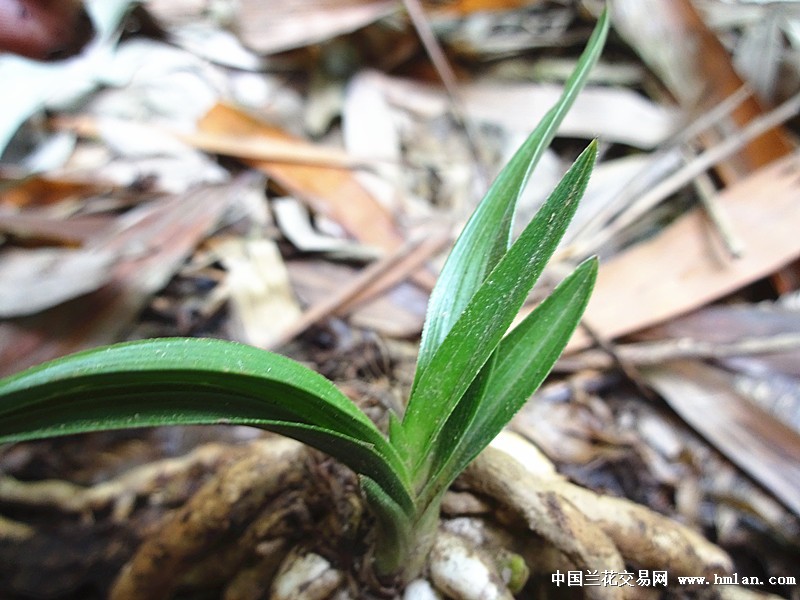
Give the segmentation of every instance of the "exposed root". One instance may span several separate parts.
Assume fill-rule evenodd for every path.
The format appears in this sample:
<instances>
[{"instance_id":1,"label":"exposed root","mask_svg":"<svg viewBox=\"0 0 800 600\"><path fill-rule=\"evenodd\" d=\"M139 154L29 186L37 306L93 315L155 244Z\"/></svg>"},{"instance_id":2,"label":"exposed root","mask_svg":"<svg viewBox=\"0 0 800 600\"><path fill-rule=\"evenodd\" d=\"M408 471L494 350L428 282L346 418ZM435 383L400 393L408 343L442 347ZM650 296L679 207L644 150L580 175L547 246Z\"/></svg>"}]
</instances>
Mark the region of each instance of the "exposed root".
<instances>
[{"instance_id":1,"label":"exposed root","mask_svg":"<svg viewBox=\"0 0 800 600\"><path fill-rule=\"evenodd\" d=\"M508 509L520 515L526 522L529 528L565 554L579 568L601 572L605 570L624 571L625 564L617 548L605 532L565 498L541 485L542 480L538 479L507 454L489 447L467 469L461 479L466 486L494 498ZM623 587L586 587L586 598L608 599L624 598Z\"/></svg>"},{"instance_id":2,"label":"exposed root","mask_svg":"<svg viewBox=\"0 0 800 600\"><path fill-rule=\"evenodd\" d=\"M601 495L571 483L555 472L550 463L534 448L529 446L531 453L522 448L525 455L520 461L501 450L489 448L476 459L459 481L468 488L492 497L514 513L523 517L530 529L552 545L553 549L567 556L578 570L602 572L608 570L624 572L626 562L645 569L667 571L670 575L707 576L729 572L733 565L725 552L691 529L628 500ZM636 588L606 587L585 587L586 598L619 598L625 591L632 595ZM545 554L541 556L551 570L558 561L557 556ZM518 455L520 448L511 448Z\"/></svg>"},{"instance_id":3,"label":"exposed root","mask_svg":"<svg viewBox=\"0 0 800 600\"><path fill-rule=\"evenodd\" d=\"M453 600L514 600L512 595L492 561L481 555L475 547L460 536L441 530L435 540L429 561L431 581L436 588Z\"/></svg>"},{"instance_id":4,"label":"exposed root","mask_svg":"<svg viewBox=\"0 0 800 600\"><path fill-rule=\"evenodd\" d=\"M438 593L429 581L425 579L418 579L409 583L403 593L402 600L442 600L442 596Z\"/></svg>"},{"instance_id":5,"label":"exposed root","mask_svg":"<svg viewBox=\"0 0 800 600\"><path fill-rule=\"evenodd\" d=\"M0 540L18 542L27 540L33 537L36 534L34 528L26 524L15 521L4 517L0 515Z\"/></svg>"},{"instance_id":6,"label":"exposed root","mask_svg":"<svg viewBox=\"0 0 800 600\"><path fill-rule=\"evenodd\" d=\"M103 509L110 505L114 506L113 515L117 521L126 518L136 498L147 496L158 499L164 504L172 501L171 495L181 496L184 487L177 483L181 478L188 479L196 475L197 470L211 470L239 456L244 452L244 448L215 443L210 443L199 447L185 456L155 461L133 469L113 479L88 487L58 480L23 482L9 476L0 477L0 502L20 504L31 507L47 507L69 513L83 514ZM171 482L165 487L164 482Z\"/></svg>"},{"instance_id":7,"label":"exposed root","mask_svg":"<svg viewBox=\"0 0 800 600\"><path fill-rule=\"evenodd\" d=\"M223 592L222 600L258 600L269 597L272 581L288 551L288 545L285 539L277 539L263 542L255 549L259 559L239 571L232 579Z\"/></svg>"},{"instance_id":8,"label":"exposed root","mask_svg":"<svg viewBox=\"0 0 800 600\"><path fill-rule=\"evenodd\" d=\"M118 576L109 596L112 600L165 599L194 590L219 590L223 600L308 600L395 597L400 588L371 586L363 509L352 473L292 440L274 437L235 447L209 443L186 456L141 466L111 481L88 488L61 482L22 483L9 478L0 479L0 501L46 507L81 515L113 507L118 518L140 498L179 502L196 486L197 472L216 471L193 496L149 533ZM516 442L502 451L489 447L457 482L469 491L448 492L443 505L444 519L435 539L424 578L413 582L402 591L402 600L511 600L527 581L528 568L538 576L564 570L625 572L626 565L687 576L722 574L732 569L729 557L720 549L690 529L627 500L604 496L568 482L533 445L515 436L500 439ZM620 586L586 586L580 591L589 599L619 599L642 596L646 589ZM0 519L0 541L26 540L37 532L28 525ZM717 590L722 600L766 600L769 596L729 586ZM514 530L521 519L526 535Z\"/></svg>"},{"instance_id":9,"label":"exposed root","mask_svg":"<svg viewBox=\"0 0 800 600\"><path fill-rule=\"evenodd\" d=\"M553 469L551 463L530 443L524 442L532 450L525 453L524 459L515 461L540 475L537 480L538 489L554 493L568 500L600 526L613 541L626 560L643 568L665 570L676 576L711 576L732 571L731 558L721 549L690 528L640 505L626 499L602 495L580 486L571 483ZM485 459L491 463L498 451L490 448Z\"/></svg>"},{"instance_id":10,"label":"exposed root","mask_svg":"<svg viewBox=\"0 0 800 600\"><path fill-rule=\"evenodd\" d=\"M779 596L746 588L741 586L718 586L718 596L719 600L784 600Z\"/></svg>"},{"instance_id":11,"label":"exposed root","mask_svg":"<svg viewBox=\"0 0 800 600\"><path fill-rule=\"evenodd\" d=\"M303 474L302 464L306 451L302 444L285 438L271 438L251 445L249 453L241 460L204 485L183 507L170 517L157 534L145 540L133 557L122 570L110 593L111 600L156 600L169 598L180 582L182 576L196 561L207 556L210 550L229 536L239 534L262 508L267 498L298 484Z\"/></svg>"},{"instance_id":12,"label":"exposed root","mask_svg":"<svg viewBox=\"0 0 800 600\"><path fill-rule=\"evenodd\" d=\"M285 560L272 584L272 592L270 596L271 600L324 600L330 597L344 581L344 575L336 569L332 568L331 563L321 556L313 553L302 554L292 553Z\"/></svg>"}]
</instances>

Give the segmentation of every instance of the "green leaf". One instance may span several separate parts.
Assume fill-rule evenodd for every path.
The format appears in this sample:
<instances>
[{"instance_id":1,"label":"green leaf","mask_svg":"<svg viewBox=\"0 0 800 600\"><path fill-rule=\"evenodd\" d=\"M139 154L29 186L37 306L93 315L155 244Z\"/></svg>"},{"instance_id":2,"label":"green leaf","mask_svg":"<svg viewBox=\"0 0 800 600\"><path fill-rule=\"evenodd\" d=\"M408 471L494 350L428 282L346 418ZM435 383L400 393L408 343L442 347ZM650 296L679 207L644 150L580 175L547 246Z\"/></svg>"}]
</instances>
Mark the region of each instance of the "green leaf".
<instances>
[{"instance_id":1,"label":"green leaf","mask_svg":"<svg viewBox=\"0 0 800 600\"><path fill-rule=\"evenodd\" d=\"M35 367L0 382L0 443L91 431L160 425L225 423L250 425L283 433L329 453L357 471L374 479L399 504L412 511L405 468L397 453L371 421L328 380L300 364L279 355L235 343L209 339L160 339L121 344L82 352Z\"/></svg>"},{"instance_id":2,"label":"green leaf","mask_svg":"<svg viewBox=\"0 0 800 600\"><path fill-rule=\"evenodd\" d=\"M471 410L474 417L467 425L458 429L447 427L439 442L449 447L450 456L435 476L430 479L421 495L420 506L424 506L446 490L457 476L497 435L542 383L569 341L586 308L596 279L597 261L593 258L584 262L553 291L548 297L502 340L495 353L495 366L488 378L485 395L479 410ZM466 394L462 403L470 397Z\"/></svg>"},{"instance_id":3,"label":"green leaf","mask_svg":"<svg viewBox=\"0 0 800 600\"><path fill-rule=\"evenodd\" d=\"M414 535L413 526L402 507L374 481L367 477L362 477L360 481L362 489L376 521L377 535L377 543L375 560L378 572L382 574L394 574L401 570L403 561L408 560L413 542Z\"/></svg>"},{"instance_id":4,"label":"green leaf","mask_svg":"<svg viewBox=\"0 0 800 600\"><path fill-rule=\"evenodd\" d=\"M478 411L484 409L486 397L493 393L489 385L490 376L496 364L497 351L495 351L483 366L478 374L464 394L458 402L432 446L431 450L425 458L425 462L417 468L416 472L421 476L424 472L424 477L416 477L417 487L428 484L429 473L440 470L441 466L449 462L457 442L458 438L475 418Z\"/></svg>"},{"instance_id":5,"label":"green leaf","mask_svg":"<svg viewBox=\"0 0 800 600\"><path fill-rule=\"evenodd\" d=\"M415 385L432 360L435 353L479 287L509 247L513 216L517 202L532 172L554 137L559 126L588 78L588 74L599 58L609 29L609 15L604 11L557 104L549 111L498 176L459 236L442 270L429 300L426 321L421 340L415 380Z\"/></svg>"},{"instance_id":6,"label":"green leaf","mask_svg":"<svg viewBox=\"0 0 800 600\"><path fill-rule=\"evenodd\" d=\"M537 214L481 285L430 361L429 367L423 371L410 399L402 425L410 445L412 483L417 487L427 474L422 464L435 445L435 441L457 404L501 340L564 234L588 182L596 155L596 143L592 142L578 158ZM439 465L432 465L435 471Z\"/></svg>"}]
</instances>

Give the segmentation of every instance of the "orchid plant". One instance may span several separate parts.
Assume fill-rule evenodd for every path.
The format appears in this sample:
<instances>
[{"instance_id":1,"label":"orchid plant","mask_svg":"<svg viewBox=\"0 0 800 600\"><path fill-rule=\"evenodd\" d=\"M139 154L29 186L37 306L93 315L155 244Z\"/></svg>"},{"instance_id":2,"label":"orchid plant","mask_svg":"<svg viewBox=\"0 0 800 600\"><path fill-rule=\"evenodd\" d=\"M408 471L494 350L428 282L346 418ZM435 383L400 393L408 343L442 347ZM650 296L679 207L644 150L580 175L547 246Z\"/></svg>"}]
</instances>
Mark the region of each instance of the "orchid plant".
<instances>
[{"instance_id":1,"label":"orchid plant","mask_svg":"<svg viewBox=\"0 0 800 600\"><path fill-rule=\"evenodd\" d=\"M436 529L442 497L454 480L508 423L546 377L581 319L595 281L597 266L595 258L582 263L534 310L509 332L510 327L568 226L588 182L597 151L594 141L577 159L532 220L512 243L512 223L517 199L600 54L608 29L608 15L603 14L561 97L499 175L457 239L430 298L412 389L403 415L390 414L388 433L381 432L340 390L316 372L281 355L232 342L191 338L153 339L93 349L54 360L0 381L0 442L12 442L93 431L163 425L234 424L255 426L294 438L337 458L359 475L364 498L375 519L375 568L379 574L411 578L419 571Z\"/></svg>"}]
</instances>

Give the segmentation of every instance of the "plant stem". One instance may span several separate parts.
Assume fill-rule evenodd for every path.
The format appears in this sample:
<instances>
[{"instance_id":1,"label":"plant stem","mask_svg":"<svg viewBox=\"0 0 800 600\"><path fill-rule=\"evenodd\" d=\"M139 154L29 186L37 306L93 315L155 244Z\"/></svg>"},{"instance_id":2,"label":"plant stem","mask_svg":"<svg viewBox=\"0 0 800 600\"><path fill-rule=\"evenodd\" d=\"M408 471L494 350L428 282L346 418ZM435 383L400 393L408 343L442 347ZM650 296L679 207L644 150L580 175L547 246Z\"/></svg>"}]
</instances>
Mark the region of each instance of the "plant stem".
<instances>
[{"instance_id":1,"label":"plant stem","mask_svg":"<svg viewBox=\"0 0 800 600\"><path fill-rule=\"evenodd\" d=\"M408 583L419 576L424 569L436 536L439 522L441 499L437 499L426 508L414 522L407 521L405 527L396 527L398 521L391 519L386 521L376 514L378 524L374 550L374 563L376 572L379 577L397 576L404 585ZM376 507L371 503L374 513Z\"/></svg>"}]
</instances>

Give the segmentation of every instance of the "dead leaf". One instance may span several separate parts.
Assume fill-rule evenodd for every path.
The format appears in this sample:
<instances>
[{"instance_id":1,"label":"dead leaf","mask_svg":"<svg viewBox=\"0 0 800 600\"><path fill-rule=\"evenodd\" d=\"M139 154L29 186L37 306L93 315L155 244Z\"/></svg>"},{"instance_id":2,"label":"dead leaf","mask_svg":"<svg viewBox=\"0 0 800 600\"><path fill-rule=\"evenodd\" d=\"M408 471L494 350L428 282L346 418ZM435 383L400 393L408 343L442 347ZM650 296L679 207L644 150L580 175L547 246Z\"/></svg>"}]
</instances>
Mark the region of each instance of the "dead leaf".
<instances>
[{"instance_id":1,"label":"dead leaf","mask_svg":"<svg viewBox=\"0 0 800 600\"><path fill-rule=\"evenodd\" d=\"M55 248L39 248L35 249L11 249L0 254L0 281L4 282L0 290L0 319L33 314L70 299L97 289L111 278L111 269L115 258L114 253L92 250Z\"/></svg>"},{"instance_id":2,"label":"dead leaf","mask_svg":"<svg viewBox=\"0 0 800 600\"><path fill-rule=\"evenodd\" d=\"M449 235L444 233L435 233L408 242L398 249L368 266L345 284L338 282L336 289L327 294L324 299L312 305L293 326L284 331L282 337L276 341L276 347L284 344L322 319L335 314L343 314L360 304L367 301L401 283L434 255L441 250L443 245L450 241Z\"/></svg>"},{"instance_id":3,"label":"dead leaf","mask_svg":"<svg viewBox=\"0 0 800 600\"><path fill-rule=\"evenodd\" d=\"M301 312L291 288L286 267L275 243L267 239L248 240L239 238L228 237L209 241L211 248L228 272L225 282L234 313L240 341L259 347L267 347L300 317Z\"/></svg>"},{"instance_id":4,"label":"dead leaf","mask_svg":"<svg viewBox=\"0 0 800 600\"><path fill-rule=\"evenodd\" d=\"M800 516L800 435L757 406L746 401L735 390L730 375L719 369L698 362L676 361L662 366L643 370L644 377L664 398L681 417L742 469L774 493L789 508Z\"/></svg>"},{"instance_id":5,"label":"dead leaf","mask_svg":"<svg viewBox=\"0 0 800 600\"><path fill-rule=\"evenodd\" d=\"M295 198L287 197L272 199L271 206L276 223L285 237L298 249L304 252L323 253L332 257L359 261L370 260L378 258L373 250L351 241L323 234L312 227L307 210Z\"/></svg>"},{"instance_id":6,"label":"dead leaf","mask_svg":"<svg viewBox=\"0 0 800 600\"><path fill-rule=\"evenodd\" d=\"M701 112L717 104L745 85L734 69L728 52L714 34L707 27L689 0L614 0L611 12L615 27L659 76L687 110ZM728 161L720 171L723 179L730 182L790 152L794 146L781 128L776 128L751 142L734 160ZM732 113L733 126L743 126L764 112L757 100L751 96Z\"/></svg>"},{"instance_id":7,"label":"dead leaf","mask_svg":"<svg viewBox=\"0 0 800 600\"><path fill-rule=\"evenodd\" d=\"M426 2L425 4L430 6L432 13L438 16L445 15L467 15L475 12L484 11L501 11L512 10L540 4L542 0L448 0L444 2Z\"/></svg>"},{"instance_id":8,"label":"dead leaf","mask_svg":"<svg viewBox=\"0 0 800 600\"><path fill-rule=\"evenodd\" d=\"M298 0L279 3L256 0L241 0L236 21L236 30L245 45L261 54L269 54L310 45L356 30L393 13L397 8L397 2L381 0Z\"/></svg>"},{"instance_id":9,"label":"dead leaf","mask_svg":"<svg viewBox=\"0 0 800 600\"><path fill-rule=\"evenodd\" d=\"M70 199L80 199L109 192L114 188L112 184L82 179L58 178L40 175L35 175L19 179L2 177L0 174L0 204L16 208L46 206Z\"/></svg>"},{"instance_id":10,"label":"dead leaf","mask_svg":"<svg viewBox=\"0 0 800 600\"><path fill-rule=\"evenodd\" d=\"M663 106L658 105L627 89L588 86L581 93L559 129L560 136L590 139L598 136L608 142L618 142L649 149L663 141L674 132L677 122L677 113ZM550 84L479 82L461 85L460 90L465 115L472 119L501 126L511 131L527 133L532 130L549 109L556 103L563 90L559 85ZM370 74L361 84L377 86L392 105L432 118L447 113L451 109L445 92L438 87L422 85L417 81L383 75Z\"/></svg>"},{"instance_id":11,"label":"dead leaf","mask_svg":"<svg viewBox=\"0 0 800 600\"><path fill-rule=\"evenodd\" d=\"M6 375L68 353L117 341L154 292L163 287L196 245L218 221L226 208L242 191L243 183L238 180L230 184L221 186L209 186L175 197L169 197L137 208L125 215L120 233L110 240L105 249L123 255L114 268L110 282L92 293L32 316L0 322L0 374Z\"/></svg>"},{"instance_id":12,"label":"dead leaf","mask_svg":"<svg viewBox=\"0 0 800 600\"><path fill-rule=\"evenodd\" d=\"M266 173L291 195L308 202L313 210L334 220L358 240L384 250L390 250L399 246L402 240L390 214L364 189L351 172L341 169L309 165L289 164L266 160L248 159L243 162ZM240 135L302 146L308 143L276 127L225 104L218 104L197 124L201 133L233 135Z\"/></svg>"},{"instance_id":13,"label":"dead leaf","mask_svg":"<svg viewBox=\"0 0 800 600\"><path fill-rule=\"evenodd\" d=\"M702 306L751 282L770 274L800 255L800 213L797 209L797 199L800 188L800 155L794 154L776 162L729 187L718 195L718 202L725 208L729 221L744 245L744 255L739 259L731 259L719 245L701 208L692 210L650 239L635 245L602 263L596 286L584 317L599 335L609 339L650 326ZM570 349L578 349L589 341L579 331L570 343Z\"/></svg>"},{"instance_id":14,"label":"dead leaf","mask_svg":"<svg viewBox=\"0 0 800 600\"><path fill-rule=\"evenodd\" d=\"M409 282L403 282L380 295L353 308L348 320L353 326L373 330L389 337L402 338L412 337L421 331L425 313L428 295ZM358 272L351 267L324 261L292 261L289 266L289 274L294 288L305 303L311 306L320 306L341 291L343 282L353 282L358 276Z\"/></svg>"},{"instance_id":15,"label":"dead leaf","mask_svg":"<svg viewBox=\"0 0 800 600\"><path fill-rule=\"evenodd\" d=\"M8 214L0 213L0 233L11 236L18 242L24 245L52 245L72 247L80 247L100 238L104 234L108 232L115 218L107 215L85 215L62 219L46 217L28 213Z\"/></svg>"}]
</instances>

